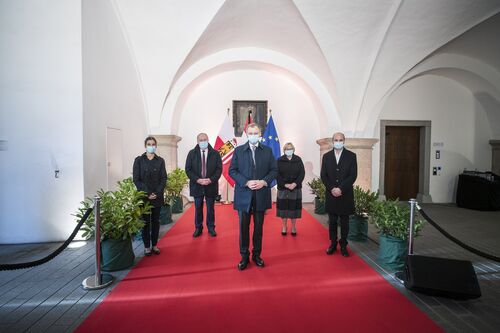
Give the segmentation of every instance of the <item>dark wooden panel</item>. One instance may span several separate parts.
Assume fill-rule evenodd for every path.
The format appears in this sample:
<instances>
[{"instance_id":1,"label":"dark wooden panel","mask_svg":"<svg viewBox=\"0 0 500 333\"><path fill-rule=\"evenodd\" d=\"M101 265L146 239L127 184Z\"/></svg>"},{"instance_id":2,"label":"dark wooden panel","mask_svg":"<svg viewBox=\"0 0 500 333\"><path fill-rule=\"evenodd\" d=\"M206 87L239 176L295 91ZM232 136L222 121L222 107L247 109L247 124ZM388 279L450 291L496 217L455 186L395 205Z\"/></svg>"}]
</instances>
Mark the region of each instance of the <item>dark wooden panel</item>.
<instances>
[{"instance_id":1,"label":"dark wooden panel","mask_svg":"<svg viewBox=\"0 0 500 333\"><path fill-rule=\"evenodd\" d=\"M419 157L420 135L420 127L400 126L387 126L385 136L386 141L385 146L385 167L384 190L386 197L390 199L394 199L407 200L411 198L415 198L418 192L419 178Z\"/></svg>"}]
</instances>

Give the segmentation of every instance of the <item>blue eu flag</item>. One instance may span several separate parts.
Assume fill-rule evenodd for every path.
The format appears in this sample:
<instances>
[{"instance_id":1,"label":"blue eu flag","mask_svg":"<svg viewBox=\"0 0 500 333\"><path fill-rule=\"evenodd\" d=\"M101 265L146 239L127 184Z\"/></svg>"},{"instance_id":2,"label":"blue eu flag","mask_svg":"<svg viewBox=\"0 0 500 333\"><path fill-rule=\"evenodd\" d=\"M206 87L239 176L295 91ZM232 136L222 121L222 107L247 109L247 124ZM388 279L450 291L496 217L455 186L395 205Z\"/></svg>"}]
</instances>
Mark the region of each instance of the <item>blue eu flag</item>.
<instances>
[{"instance_id":1,"label":"blue eu flag","mask_svg":"<svg viewBox=\"0 0 500 333\"><path fill-rule=\"evenodd\" d=\"M280 144L276 128L273 120L272 115L271 115L268 121L265 132L264 132L261 143L271 148L275 159L277 159L281 156L280 149ZM276 185L276 180L274 180L271 184L270 186L272 187Z\"/></svg>"}]
</instances>

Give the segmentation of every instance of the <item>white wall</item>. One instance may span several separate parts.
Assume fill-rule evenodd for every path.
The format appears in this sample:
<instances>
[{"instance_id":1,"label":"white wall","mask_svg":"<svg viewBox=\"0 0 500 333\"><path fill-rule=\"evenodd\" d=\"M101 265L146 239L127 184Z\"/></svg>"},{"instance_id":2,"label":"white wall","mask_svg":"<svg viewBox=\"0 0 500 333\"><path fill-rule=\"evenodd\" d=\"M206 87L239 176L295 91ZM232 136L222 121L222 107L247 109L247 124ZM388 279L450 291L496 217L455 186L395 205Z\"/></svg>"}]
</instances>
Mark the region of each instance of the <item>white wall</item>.
<instances>
[{"instance_id":1,"label":"white wall","mask_svg":"<svg viewBox=\"0 0 500 333\"><path fill-rule=\"evenodd\" d=\"M258 70L238 70L223 73L208 79L202 83L194 90L185 104L180 122L179 133L183 140L179 142L179 167L183 168L188 151L196 145L196 135L200 132L206 132L209 136L211 145L213 145L219 131L228 108L232 109L232 100L268 100L268 106L271 110L282 146L286 142L290 141L294 143L297 153L304 161L307 173L303 191L304 202L308 202L314 199L305 183L314 177L319 176L320 169L319 160L319 147L315 142L319 137L319 123L311 101L308 96L290 79L284 75Z\"/></svg>"},{"instance_id":2,"label":"white wall","mask_svg":"<svg viewBox=\"0 0 500 333\"><path fill-rule=\"evenodd\" d=\"M98 189L107 187L106 144L106 127L121 129L123 136L123 178L131 175L134 158L144 151L143 141L147 134L147 118L140 86L140 79L137 73L134 57L130 50L122 29L111 2L107 0L87 0L82 2L83 20L82 24L83 36L83 98L84 160L85 196L93 196Z\"/></svg>"},{"instance_id":3,"label":"white wall","mask_svg":"<svg viewBox=\"0 0 500 333\"><path fill-rule=\"evenodd\" d=\"M488 143L492 135L491 125L486 114L481 105L467 88L455 81L440 76L430 75L424 75L407 82L396 90L387 101L379 118L385 120L428 120L432 121L431 130L431 145L436 142L442 142L444 146L436 149L441 149L441 159L435 160L435 148L431 146L430 194L434 202L441 203L454 202L458 175L466 168L470 170L477 169L481 171L490 170L491 166L491 148ZM375 189L379 188L380 145L377 144L373 152L373 178L372 187ZM432 176L432 166L443 166L442 176ZM380 122L379 121L373 136L380 137Z\"/></svg>"},{"instance_id":4,"label":"white wall","mask_svg":"<svg viewBox=\"0 0 500 333\"><path fill-rule=\"evenodd\" d=\"M6 140L0 153L0 243L17 243L51 241L59 241L67 238L75 225L72 214L83 196L82 123L81 6L79 0L29 1L1 1L0 3L0 122L0 140ZM53 177L55 168L60 169L60 178Z\"/></svg>"}]
</instances>

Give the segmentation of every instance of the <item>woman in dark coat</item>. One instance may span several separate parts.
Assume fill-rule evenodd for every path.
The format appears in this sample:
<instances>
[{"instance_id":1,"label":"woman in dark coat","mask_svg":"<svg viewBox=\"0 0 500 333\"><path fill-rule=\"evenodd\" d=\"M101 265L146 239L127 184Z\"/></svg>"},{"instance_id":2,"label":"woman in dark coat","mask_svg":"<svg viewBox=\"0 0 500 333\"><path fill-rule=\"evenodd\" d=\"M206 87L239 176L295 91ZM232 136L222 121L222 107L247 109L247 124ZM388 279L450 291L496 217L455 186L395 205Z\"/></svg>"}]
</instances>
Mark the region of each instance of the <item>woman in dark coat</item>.
<instances>
[{"instance_id":1,"label":"woman in dark coat","mask_svg":"<svg viewBox=\"0 0 500 333\"><path fill-rule=\"evenodd\" d=\"M277 216L282 218L282 234L283 236L287 235L287 219L290 219L292 224L291 235L296 237L296 219L301 218L302 204L302 183L304 179L305 173L304 165L300 157L294 154L295 148L292 143L286 143L283 148L284 154L277 161L278 170L277 183L278 190L277 199Z\"/></svg>"},{"instance_id":2,"label":"woman in dark coat","mask_svg":"<svg viewBox=\"0 0 500 333\"><path fill-rule=\"evenodd\" d=\"M136 158L133 167L133 180L138 190L146 193L150 204L153 206L151 213L143 216L145 224L142 230L142 237L144 244L144 252L146 256L151 256L152 253L156 254L160 254L160 250L157 246L159 234L159 219L161 207L164 203L164 189L166 185L167 177L165 163L164 159L156 155L157 143L155 137L146 137L145 142L146 152Z\"/></svg>"}]
</instances>

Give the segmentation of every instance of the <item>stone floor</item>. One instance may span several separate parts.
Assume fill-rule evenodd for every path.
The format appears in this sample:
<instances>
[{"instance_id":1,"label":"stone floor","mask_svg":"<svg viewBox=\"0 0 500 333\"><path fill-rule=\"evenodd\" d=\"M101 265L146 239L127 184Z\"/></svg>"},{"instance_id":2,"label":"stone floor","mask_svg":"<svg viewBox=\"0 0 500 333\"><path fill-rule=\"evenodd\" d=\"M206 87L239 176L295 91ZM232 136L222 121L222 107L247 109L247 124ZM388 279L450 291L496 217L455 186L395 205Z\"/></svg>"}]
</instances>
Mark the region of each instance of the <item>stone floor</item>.
<instances>
[{"instance_id":1,"label":"stone floor","mask_svg":"<svg viewBox=\"0 0 500 333\"><path fill-rule=\"evenodd\" d=\"M53 260L39 267L14 271L0 271L0 332L72 332L117 284L102 290L86 291L81 288L81 281L94 272L94 248L92 242L72 244L80 247L69 248ZM371 266L436 322L448 332L500 332L500 264L483 259L460 248L442 236L431 225L426 225L421 236L416 239L414 248L416 254L421 254L472 261L477 273L483 296L477 300L459 301L417 294L407 290L394 278L394 272L385 270L376 263L378 235L371 225L369 231L369 241L362 243L350 242L351 248ZM500 257L500 212L482 212L462 209L451 205L426 204L422 207L433 219L448 231L468 244ZM28 261L42 257L58 247L61 243L47 243L45 244L11 245L0 245L0 263L10 263ZM140 242L134 241L134 248L139 261L142 256L143 247ZM113 276L119 281L126 275L128 271L113 272ZM323 215L314 215L322 224L327 225L327 217ZM168 231L173 224L161 227L162 234ZM309 212L313 212L313 206L306 203L305 207ZM174 215L174 220L178 219L179 215Z\"/></svg>"}]
</instances>

